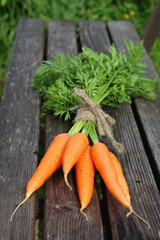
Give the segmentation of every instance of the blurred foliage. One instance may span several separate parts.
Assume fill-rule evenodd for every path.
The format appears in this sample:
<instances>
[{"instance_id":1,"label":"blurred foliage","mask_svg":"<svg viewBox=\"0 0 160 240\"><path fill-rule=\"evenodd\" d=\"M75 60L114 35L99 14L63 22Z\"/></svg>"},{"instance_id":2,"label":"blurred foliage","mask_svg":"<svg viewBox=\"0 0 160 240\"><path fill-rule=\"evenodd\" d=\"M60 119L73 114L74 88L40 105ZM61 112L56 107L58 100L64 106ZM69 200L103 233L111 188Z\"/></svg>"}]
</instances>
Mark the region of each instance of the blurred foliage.
<instances>
[{"instance_id":1,"label":"blurred foliage","mask_svg":"<svg viewBox=\"0 0 160 240\"><path fill-rule=\"evenodd\" d=\"M27 0L22 1L18 0L0 0L0 66L0 99L4 85L7 71L10 59L14 38L17 27L18 22L20 18L28 17L29 18L39 18L45 20L45 27L50 19L73 19L76 23L79 19L83 19L102 20L106 24L108 20L122 20L127 19L133 22L137 30L140 35L142 34L145 27L158 0L146 0L142 1L136 0L130 0L126 1L118 0L96 0L98 1L90 0L87 1L83 0ZM160 39L159 37L154 46L153 51L151 51L150 55L152 59L158 73L160 74L160 71L158 67L157 50L160 45Z\"/></svg>"},{"instance_id":2,"label":"blurred foliage","mask_svg":"<svg viewBox=\"0 0 160 240\"><path fill-rule=\"evenodd\" d=\"M160 50L160 33L158 37L154 43L150 52L149 55L154 66L159 76L160 76L160 70L159 65L160 53L159 48Z\"/></svg>"}]
</instances>

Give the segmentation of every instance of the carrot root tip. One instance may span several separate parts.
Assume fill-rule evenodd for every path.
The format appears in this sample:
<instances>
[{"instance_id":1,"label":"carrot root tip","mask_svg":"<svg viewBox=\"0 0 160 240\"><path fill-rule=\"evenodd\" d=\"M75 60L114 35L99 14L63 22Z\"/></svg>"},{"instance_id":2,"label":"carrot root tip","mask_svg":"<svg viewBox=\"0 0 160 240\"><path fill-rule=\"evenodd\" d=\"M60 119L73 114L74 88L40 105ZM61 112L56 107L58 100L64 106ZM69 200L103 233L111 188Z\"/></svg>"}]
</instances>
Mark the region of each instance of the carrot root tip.
<instances>
[{"instance_id":1,"label":"carrot root tip","mask_svg":"<svg viewBox=\"0 0 160 240\"><path fill-rule=\"evenodd\" d=\"M65 182L69 188L71 191L72 189L72 188L68 181L67 176L68 175L64 175L64 178Z\"/></svg>"},{"instance_id":2,"label":"carrot root tip","mask_svg":"<svg viewBox=\"0 0 160 240\"><path fill-rule=\"evenodd\" d=\"M32 193L28 194L27 195L23 201L18 204L18 205L13 212L10 218L10 223L12 221L13 217L21 205L25 203L31 195L31 194Z\"/></svg>"},{"instance_id":3,"label":"carrot root tip","mask_svg":"<svg viewBox=\"0 0 160 240\"><path fill-rule=\"evenodd\" d=\"M133 210L131 207L129 214L128 212L126 215L126 217L129 217L132 213L136 215L140 220L147 224L148 228L150 228L150 224L144 219L134 211Z\"/></svg>"},{"instance_id":4,"label":"carrot root tip","mask_svg":"<svg viewBox=\"0 0 160 240\"><path fill-rule=\"evenodd\" d=\"M133 210L131 206L130 210L126 215L127 219L133 212Z\"/></svg>"},{"instance_id":5,"label":"carrot root tip","mask_svg":"<svg viewBox=\"0 0 160 240\"><path fill-rule=\"evenodd\" d=\"M81 208L80 211L85 217L86 219L87 222L88 220L88 216L83 212L83 208Z\"/></svg>"}]
</instances>

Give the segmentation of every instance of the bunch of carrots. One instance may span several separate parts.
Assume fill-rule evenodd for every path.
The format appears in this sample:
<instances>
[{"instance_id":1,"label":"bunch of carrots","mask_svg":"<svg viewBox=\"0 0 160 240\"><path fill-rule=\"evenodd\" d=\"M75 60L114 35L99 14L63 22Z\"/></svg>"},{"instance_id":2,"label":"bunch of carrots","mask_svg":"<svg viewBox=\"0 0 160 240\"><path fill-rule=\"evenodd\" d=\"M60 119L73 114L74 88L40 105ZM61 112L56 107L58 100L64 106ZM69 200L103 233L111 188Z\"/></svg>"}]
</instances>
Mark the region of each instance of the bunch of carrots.
<instances>
[{"instance_id":1,"label":"bunch of carrots","mask_svg":"<svg viewBox=\"0 0 160 240\"><path fill-rule=\"evenodd\" d=\"M149 226L149 224L133 211L131 204L129 190L128 186L126 181L120 164L118 160L114 154L110 152L105 144L99 141L95 134L94 129L90 130L91 135L94 142L92 148L89 144L89 140L87 134L87 128L85 127L82 132L79 132L79 127L77 130L79 123L74 125L68 133L63 133L56 136L53 140L33 175L29 181L26 188L26 196L24 200L18 205L11 216L10 221L12 221L13 216L17 210L31 195L33 193L42 186L47 179L59 168L62 166L65 181L68 187L72 189L68 181L67 177L74 165L75 167L76 177L79 199L80 199L81 207L80 211L87 217L83 211L88 205L92 197L94 185L95 168L98 170L106 186L111 194L123 205L131 211L127 215L128 217L131 213L135 214ZM89 124L91 127L92 125L90 122Z\"/></svg>"}]
</instances>

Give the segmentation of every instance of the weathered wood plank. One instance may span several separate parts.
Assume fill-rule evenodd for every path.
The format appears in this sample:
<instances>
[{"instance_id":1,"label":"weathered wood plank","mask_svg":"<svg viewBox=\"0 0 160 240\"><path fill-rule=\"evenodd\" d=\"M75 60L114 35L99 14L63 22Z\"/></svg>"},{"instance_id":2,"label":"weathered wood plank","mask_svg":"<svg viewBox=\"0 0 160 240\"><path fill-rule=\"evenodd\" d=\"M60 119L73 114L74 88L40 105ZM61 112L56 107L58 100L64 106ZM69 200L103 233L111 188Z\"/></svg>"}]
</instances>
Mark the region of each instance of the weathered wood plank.
<instances>
[{"instance_id":1,"label":"weathered wood plank","mask_svg":"<svg viewBox=\"0 0 160 240\"><path fill-rule=\"evenodd\" d=\"M148 53L150 51L154 43L160 32L160 0L159 0L150 18L148 23L147 24L142 36L142 38L144 41L144 45Z\"/></svg>"},{"instance_id":2,"label":"weathered wood plank","mask_svg":"<svg viewBox=\"0 0 160 240\"><path fill-rule=\"evenodd\" d=\"M120 206L112 197L108 199L108 210L110 214L110 220L111 222L113 239L119 239L123 238L130 239L158 239L158 233L160 218L159 214L160 208L159 194L152 171L150 167L148 158L147 157L141 141L141 137L138 131L136 123L135 123L133 114L129 105L127 104L123 104L120 109L116 110L112 109L108 112L116 119L115 136L119 141L124 143L126 150L124 155L118 157L119 160L122 166L122 168L130 190L131 200L132 205L135 211L139 214L150 223L152 229L148 229L146 225L137 218L136 216L132 215L127 219L125 216L127 210Z\"/></svg>"},{"instance_id":3,"label":"weathered wood plank","mask_svg":"<svg viewBox=\"0 0 160 240\"><path fill-rule=\"evenodd\" d=\"M100 21L93 21L89 20L91 21L79 21L79 30L81 34L80 35L80 39L83 45L84 46L92 48L95 52L103 52L107 54L109 53L108 50L108 49L110 45L110 41L108 36L106 32L105 33L105 28L104 24Z\"/></svg>"},{"instance_id":4,"label":"weathered wood plank","mask_svg":"<svg viewBox=\"0 0 160 240\"><path fill-rule=\"evenodd\" d=\"M140 98L134 100L139 117L142 124L143 129L145 133L147 140L152 156L153 156L152 161L155 166L157 175L159 175L158 178L158 183L160 180L160 133L159 129L160 119L160 94L157 94L157 99L154 101L150 101ZM140 39L132 23L131 22L123 21L110 21L108 24L108 28L112 38L119 52L120 51L124 51L125 49L123 42L123 40L127 40L125 41L132 40L136 45L140 40ZM158 77L156 72L150 60L146 51L144 51L144 61L147 65L147 76L152 78L157 77Z\"/></svg>"},{"instance_id":5,"label":"weathered wood plank","mask_svg":"<svg viewBox=\"0 0 160 240\"><path fill-rule=\"evenodd\" d=\"M107 200L109 216L110 216L112 235L113 239L158 239L158 234L159 216L158 212L159 206L159 194L156 185L141 139L134 117L130 104L122 104L121 108L116 109L107 107L106 109L110 115L116 119L116 125L114 129L114 133L117 140L125 145L125 153L117 158L121 163L124 173L130 189L130 193L132 198L132 203L135 210L143 217L151 223L151 229L148 229L146 225L138 220L138 218L132 215L128 218L125 217L127 210L122 206L107 192ZM90 32L90 24L82 20L79 25L80 25L80 37L82 45L86 45L88 48L94 46L95 52L100 50L106 52L107 43L106 38L106 33L105 28L100 22L98 28L102 27L101 34L97 35L96 43L94 45L94 39L92 36L91 32L97 32L97 23L92 25L92 29ZM108 142L104 140L104 142L108 145L110 150L112 150ZM113 30L116 31L117 36L119 35L118 30ZM105 46L104 50L101 46ZM88 31L89 33L84 32Z\"/></svg>"},{"instance_id":6,"label":"weathered wood plank","mask_svg":"<svg viewBox=\"0 0 160 240\"><path fill-rule=\"evenodd\" d=\"M87 222L84 216L80 212L80 206L75 179L74 170L70 173L68 179L71 185L72 185L73 191L69 190L64 181L63 176L62 169L60 169L46 182L45 189L45 197L44 226L44 239L61 239L70 240L74 239L78 240L85 239L87 240L92 239L104 239L103 235L103 231L100 212L99 202L97 192L95 188L94 190L93 197L89 206L85 211L89 219L89 222ZM74 25L72 21L51 21L49 24L48 51L48 58L54 55L61 53L67 54L67 53L77 55L77 48L75 34ZM46 122L46 148L48 147L52 140L57 134L68 131L71 125L67 121L66 123L56 118L48 116Z\"/></svg>"},{"instance_id":7,"label":"weathered wood plank","mask_svg":"<svg viewBox=\"0 0 160 240\"><path fill-rule=\"evenodd\" d=\"M37 165L38 140L39 130L39 99L38 95L34 93L30 86L36 69L41 63L43 55L43 37L44 25L42 20L21 19L19 23L10 64L0 111L0 154L1 158L0 163L0 187L1 191L0 198L0 223L1 227L0 234L0 239L3 240L34 239L34 227L35 205L35 194L21 207L14 217L12 222L10 224L10 217L17 204L24 199L26 185Z\"/></svg>"},{"instance_id":8,"label":"weathered wood plank","mask_svg":"<svg viewBox=\"0 0 160 240\"><path fill-rule=\"evenodd\" d=\"M145 156L143 149L139 143L140 135L136 133L134 138L140 151L135 150L134 152L139 155L139 161L135 155L131 162L133 162L135 166L134 167L135 171L132 180L131 193L135 190L138 185L137 194L131 194L133 201L132 201L135 206L136 210L143 213L137 205L136 200L141 198L141 204L143 203L145 210L147 213L149 222L151 223L152 228L148 233L144 228L144 234L140 231L137 236L140 235L142 239L149 239L154 236L158 240L159 217L157 210L160 206L159 199L159 195L155 185L155 183L152 172L150 170L149 164ZM153 105L151 110L150 105L151 102L140 98L135 100L141 121L144 127L145 133L148 138L148 142L153 152L153 156L155 154L153 149L155 149L155 131L159 132L158 131L159 113L158 115L159 107L158 100L152 102ZM124 51L123 40L132 40L136 45L140 40L135 30L134 26L129 22L125 21L121 21L117 22L112 21L108 23L108 29L111 37L118 51ZM148 66L147 71L148 69L148 76L152 77L156 75L155 71L147 54L145 50L145 61ZM141 168L141 172L136 171L135 172L136 168ZM154 123L150 120L154 118ZM133 125L131 129L136 129ZM158 140L158 136L156 136L157 141ZM159 148L157 143L157 150ZM157 159L157 164L158 162L159 156ZM128 158L132 158L129 155ZM131 122L132 120L127 119ZM131 174L130 177L131 180Z\"/></svg>"}]
</instances>

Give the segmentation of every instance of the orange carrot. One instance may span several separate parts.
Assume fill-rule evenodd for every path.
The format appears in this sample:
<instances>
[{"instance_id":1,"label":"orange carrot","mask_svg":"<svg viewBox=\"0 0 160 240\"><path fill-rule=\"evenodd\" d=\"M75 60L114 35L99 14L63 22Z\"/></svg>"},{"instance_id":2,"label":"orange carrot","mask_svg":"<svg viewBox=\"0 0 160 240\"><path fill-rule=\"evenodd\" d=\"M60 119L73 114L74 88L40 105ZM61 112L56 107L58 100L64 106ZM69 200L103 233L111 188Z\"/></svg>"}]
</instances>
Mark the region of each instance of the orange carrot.
<instances>
[{"instance_id":1,"label":"orange carrot","mask_svg":"<svg viewBox=\"0 0 160 240\"><path fill-rule=\"evenodd\" d=\"M125 194L124 194L118 181L118 178L117 173L111 158L110 153L108 149L105 144L99 142L99 143L94 144L92 148L91 149L91 154L93 161L103 180L106 186L109 191L120 203L126 207L131 210L131 206L129 201L126 198Z\"/></svg>"},{"instance_id":2,"label":"orange carrot","mask_svg":"<svg viewBox=\"0 0 160 240\"><path fill-rule=\"evenodd\" d=\"M118 179L118 181L129 203L130 203L130 197L129 190L125 177L124 177L122 168L118 160L115 155L111 152L110 151L110 155L115 168L117 173Z\"/></svg>"},{"instance_id":3,"label":"orange carrot","mask_svg":"<svg viewBox=\"0 0 160 240\"><path fill-rule=\"evenodd\" d=\"M118 160L114 154L110 152L110 154L111 158L116 170L118 178L118 181L126 197L126 198L130 204L131 208L130 207L130 212L126 215L127 217L132 213L134 213L137 217L148 225L148 228L150 228L150 225L140 216L134 211L133 211L130 201L131 198L130 197L129 190L125 177L124 177L122 168Z\"/></svg>"},{"instance_id":4,"label":"orange carrot","mask_svg":"<svg viewBox=\"0 0 160 240\"><path fill-rule=\"evenodd\" d=\"M79 132L71 136L71 137L67 142L66 147L65 145L65 150L62 159L62 165L64 176L65 181L69 188L72 189L68 182L67 177L67 176L71 169L75 164L78 160L83 152L85 151L89 144L89 141L86 135L82 133Z\"/></svg>"},{"instance_id":5,"label":"orange carrot","mask_svg":"<svg viewBox=\"0 0 160 240\"><path fill-rule=\"evenodd\" d=\"M18 205L11 216L10 221L12 221L12 218L15 213L20 206L31 196L31 194L41 187L44 183L62 164L62 157L65 147L66 144L71 135L70 135L66 133L62 133L62 134L57 135L53 140L47 151L44 156L36 170L31 178L28 183L26 189L26 196L24 200Z\"/></svg>"},{"instance_id":6,"label":"orange carrot","mask_svg":"<svg viewBox=\"0 0 160 240\"><path fill-rule=\"evenodd\" d=\"M148 229L151 226L140 216L134 211L131 205L130 200L129 192L127 193L126 183L124 183L124 179L121 178L123 177L117 177L122 175L123 174L121 171L121 167L117 167L117 163L116 161L116 166L115 168L115 163L113 163L113 158L105 144L101 143L95 143L91 149L91 155L94 163L101 176L103 179L106 186L111 194L123 205L131 211L126 215L127 217L132 213L134 213L137 217L148 225ZM127 197L124 195L127 194ZM117 173L118 170L118 175Z\"/></svg>"},{"instance_id":7,"label":"orange carrot","mask_svg":"<svg viewBox=\"0 0 160 240\"><path fill-rule=\"evenodd\" d=\"M88 205L91 199L93 193L94 183L95 169L94 164L92 160L90 152L91 148L89 145L88 147L82 154L77 162L75 166L76 177L78 192L79 197L81 205L81 207L80 211L82 212L84 208L86 208Z\"/></svg>"}]
</instances>

